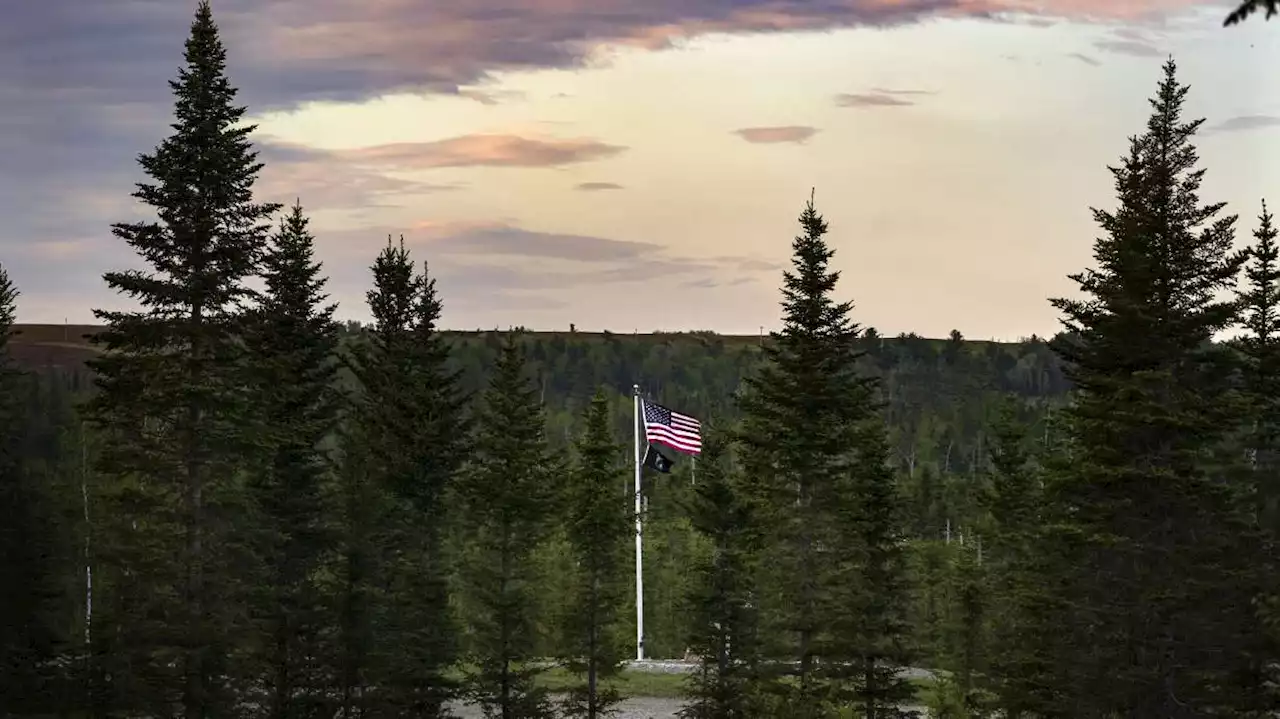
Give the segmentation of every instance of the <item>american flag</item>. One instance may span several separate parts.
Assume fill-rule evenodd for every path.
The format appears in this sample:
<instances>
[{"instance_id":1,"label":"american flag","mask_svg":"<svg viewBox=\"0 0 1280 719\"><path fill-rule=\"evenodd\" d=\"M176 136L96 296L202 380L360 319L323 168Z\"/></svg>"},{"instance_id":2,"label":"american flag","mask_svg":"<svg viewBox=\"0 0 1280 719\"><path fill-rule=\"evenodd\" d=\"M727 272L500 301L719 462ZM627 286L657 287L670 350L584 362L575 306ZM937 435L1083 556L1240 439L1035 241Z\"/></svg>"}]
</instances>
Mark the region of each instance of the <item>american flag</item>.
<instances>
[{"instance_id":1,"label":"american flag","mask_svg":"<svg viewBox=\"0 0 1280 719\"><path fill-rule=\"evenodd\" d=\"M665 445L675 450L694 455L700 454L701 448L700 422L693 417L675 412L663 406L642 401L645 431L648 441Z\"/></svg>"}]
</instances>

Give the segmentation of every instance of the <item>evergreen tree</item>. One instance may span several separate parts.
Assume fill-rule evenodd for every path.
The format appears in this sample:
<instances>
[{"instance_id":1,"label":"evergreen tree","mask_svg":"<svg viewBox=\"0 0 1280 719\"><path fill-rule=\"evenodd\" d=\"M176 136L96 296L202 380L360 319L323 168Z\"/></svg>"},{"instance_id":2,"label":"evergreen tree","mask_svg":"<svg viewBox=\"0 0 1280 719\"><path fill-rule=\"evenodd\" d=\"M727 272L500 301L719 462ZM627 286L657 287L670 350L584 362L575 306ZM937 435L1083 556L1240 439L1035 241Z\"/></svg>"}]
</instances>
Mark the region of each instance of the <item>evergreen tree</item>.
<instances>
[{"instance_id":1,"label":"evergreen tree","mask_svg":"<svg viewBox=\"0 0 1280 719\"><path fill-rule=\"evenodd\" d=\"M1242 476L1251 488L1250 504L1267 545L1261 552L1270 580L1260 603L1262 617L1269 630L1267 636L1272 645L1267 654L1274 656L1280 643L1280 592L1275 579L1274 549L1280 541L1280 247L1276 244L1277 230L1264 201L1254 237L1256 241L1249 251L1251 260L1244 270L1248 286L1238 294L1240 321L1246 331L1239 341L1243 362L1243 389L1250 406L1250 421L1243 431L1246 452L1252 460Z\"/></svg>"},{"instance_id":2,"label":"evergreen tree","mask_svg":"<svg viewBox=\"0 0 1280 719\"><path fill-rule=\"evenodd\" d=\"M889 448L882 420L877 412L862 420L856 428L854 449L856 459L835 484L839 499L832 501L837 527L832 549L839 555L830 611L835 618L832 628L830 657L838 663L828 669L828 673L851 684L843 689L844 702L866 719L901 717L900 707L914 697L914 690L901 671L913 660L908 617L910 595L905 550L903 505L889 460ZM866 382L861 400L864 408L878 409L871 395L874 386Z\"/></svg>"},{"instance_id":3,"label":"evergreen tree","mask_svg":"<svg viewBox=\"0 0 1280 719\"><path fill-rule=\"evenodd\" d=\"M501 347L478 417L478 431L471 463L458 487L466 550L461 566L475 670L471 680L473 692L489 718L501 719L541 719L553 715L544 691L534 683L542 669L533 663L538 642L538 577L533 555L552 529L559 472L546 444L540 400L527 375L525 355L515 334L509 334Z\"/></svg>"},{"instance_id":4,"label":"evergreen tree","mask_svg":"<svg viewBox=\"0 0 1280 719\"><path fill-rule=\"evenodd\" d=\"M576 448L576 458L566 497L566 533L577 563L571 594L561 618L561 660L570 671L583 677L585 683L572 689L563 709L567 716L597 719L606 715L621 698L615 689L602 687L602 681L617 676L626 655L626 645L621 635L622 609L626 604L627 568L626 542L634 533L626 506L618 494L621 450L613 438L607 396L599 389L585 413L585 427Z\"/></svg>"},{"instance_id":5,"label":"evergreen tree","mask_svg":"<svg viewBox=\"0 0 1280 719\"><path fill-rule=\"evenodd\" d=\"M0 636L0 714L11 715L52 713L61 706L55 660L67 647L63 611L57 532L59 524L52 510L49 488L29 463L28 440L32 435L28 405L34 387L30 377L14 363L8 349L14 330L18 292L4 268L0 266L0 518L0 616L6 617Z\"/></svg>"},{"instance_id":6,"label":"evergreen tree","mask_svg":"<svg viewBox=\"0 0 1280 719\"><path fill-rule=\"evenodd\" d=\"M360 441L368 452L369 470L388 501L378 526L380 605L372 616L373 647L378 650L370 659L371 678L388 710L407 712L420 716L443 716L457 686L445 673L457 658L457 638L448 601L446 560L443 549L444 495L465 456L469 427L456 372L447 368L449 350L436 329L441 307L432 278L416 273L403 239L397 248L389 242L374 264L374 288L367 295L376 323L369 342L353 358L353 369L364 390L356 411Z\"/></svg>"},{"instance_id":7,"label":"evergreen tree","mask_svg":"<svg viewBox=\"0 0 1280 719\"><path fill-rule=\"evenodd\" d=\"M175 132L138 161L152 182L139 184L133 197L156 210L158 221L114 225L113 232L150 264L150 271L108 272L107 285L143 306L139 312L94 310L107 328L95 338L104 351L93 363L98 389L90 413L104 435L98 470L113 489L113 504L101 514L119 519L107 539L111 572L103 586L114 590L105 609L112 617L113 662L108 671L127 708L169 715L177 711L190 718L230 711L238 671L233 644L244 632L241 534L235 524L243 515L243 458L251 454L247 429L253 401L242 343L242 308L251 293L244 281L256 272L269 227L264 222L279 206L253 203L252 186L261 167L248 139L253 127L240 124L245 110L233 104L236 92L225 76L226 54L206 0L197 9L185 51L185 65L173 83Z\"/></svg>"},{"instance_id":8,"label":"evergreen tree","mask_svg":"<svg viewBox=\"0 0 1280 719\"><path fill-rule=\"evenodd\" d=\"M1197 193L1203 176L1191 140L1202 121L1184 121L1181 110L1188 89L1177 82L1175 62L1167 61L1145 134L1132 139L1128 158L1114 169L1119 205L1114 212L1094 210L1104 235L1094 243L1097 267L1072 276L1086 299L1053 301L1073 338L1055 344L1077 389L1067 425L1075 461L1054 475L1048 489L1051 528L1038 553L1059 558L1047 579L1068 605L1056 623L1062 630L1042 638L1055 652L1048 669L1061 712L1073 716L1182 717L1249 714L1262 701L1256 664L1260 631L1253 611L1222 609L1250 607L1260 588L1258 558L1242 548L1259 543L1242 511L1239 493L1215 456L1230 436L1240 411L1230 388L1231 358L1211 339L1235 320L1235 304L1217 296L1233 283L1245 257L1232 251L1235 216L1219 216L1222 204L1202 204Z\"/></svg>"},{"instance_id":9,"label":"evergreen tree","mask_svg":"<svg viewBox=\"0 0 1280 719\"><path fill-rule=\"evenodd\" d=\"M266 289L248 332L248 349L254 354L264 462L249 483L261 515L261 550L267 571L263 583L261 615L268 617L264 670L271 695L269 715L278 719L305 716L322 703L335 674L323 663L322 638L332 624L315 578L335 542L325 515L323 488L329 468L329 458L321 446L335 429L338 409L334 355L338 340L333 304L325 307L320 264L313 262L313 241L301 205L295 204L275 235L262 265Z\"/></svg>"},{"instance_id":10,"label":"evergreen tree","mask_svg":"<svg viewBox=\"0 0 1280 719\"><path fill-rule=\"evenodd\" d=\"M1031 566L1041 515L1040 478L1027 447L1027 427L1018 421L1016 401L1010 398L1001 403L992 424L992 439L989 445L989 482L982 501L989 518L989 530L983 543L985 570L990 592L989 612L998 619L993 628L989 655L993 681L984 683L996 690L1002 710L1011 718L1036 709L1036 681L1042 676L1039 669L1044 643L1036 638L1051 629L1048 625L1032 623L1031 609L1050 604Z\"/></svg>"},{"instance_id":11,"label":"evergreen tree","mask_svg":"<svg viewBox=\"0 0 1280 719\"><path fill-rule=\"evenodd\" d=\"M691 567L692 589L685 603L691 629L687 644L700 660L688 686L689 702L680 714L686 719L750 719L759 715L758 654L755 611L751 594L752 562L760 543L750 506L741 495L737 480L726 466L723 443L713 434L705 433L699 477L687 510L693 527L710 546L710 555Z\"/></svg>"},{"instance_id":12,"label":"evergreen tree","mask_svg":"<svg viewBox=\"0 0 1280 719\"><path fill-rule=\"evenodd\" d=\"M874 717L893 712L891 702L907 690L896 672L905 656L906 625L901 616L905 573L898 533L898 498L887 462L888 447L875 399L876 383L860 370L859 329L849 318L852 302L837 303L832 296L840 275L828 267L833 253L824 239L828 227L810 201L799 219L803 232L793 240L793 269L784 273L784 327L764 349L766 361L742 395L744 467L762 527L774 540L762 556L761 605L766 654L796 662L795 682L778 683L786 715L799 718L825 716L832 700L857 702Z\"/></svg>"},{"instance_id":13,"label":"evergreen tree","mask_svg":"<svg viewBox=\"0 0 1280 719\"><path fill-rule=\"evenodd\" d=\"M337 697L342 717L365 716L373 711L368 698L374 642L373 619L379 596L377 589L380 567L381 518L386 510L386 498L369 467L371 454L360 425L353 422L340 428L338 443L338 539L342 563L332 586L333 604L338 616L338 634L334 654L337 673Z\"/></svg>"},{"instance_id":14,"label":"evergreen tree","mask_svg":"<svg viewBox=\"0 0 1280 719\"><path fill-rule=\"evenodd\" d=\"M1251 260L1244 272L1248 285L1238 296L1244 333L1239 342L1245 359L1244 390L1251 401L1253 424L1248 442L1252 455L1258 506L1265 526L1274 528L1280 506L1280 453L1280 246L1276 244L1277 232L1264 200L1259 218L1259 226L1254 233L1255 243L1250 249Z\"/></svg>"}]
</instances>

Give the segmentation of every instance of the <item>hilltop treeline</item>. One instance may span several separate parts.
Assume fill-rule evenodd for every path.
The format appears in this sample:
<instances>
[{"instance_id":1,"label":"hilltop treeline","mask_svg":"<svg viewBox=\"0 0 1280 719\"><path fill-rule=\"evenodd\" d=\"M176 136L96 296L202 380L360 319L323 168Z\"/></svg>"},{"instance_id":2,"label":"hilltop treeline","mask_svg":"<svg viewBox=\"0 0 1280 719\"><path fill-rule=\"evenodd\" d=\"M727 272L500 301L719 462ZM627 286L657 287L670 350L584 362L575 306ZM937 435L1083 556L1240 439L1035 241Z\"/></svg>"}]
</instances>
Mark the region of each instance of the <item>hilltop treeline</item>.
<instances>
[{"instance_id":1,"label":"hilltop treeline","mask_svg":"<svg viewBox=\"0 0 1280 719\"><path fill-rule=\"evenodd\" d=\"M803 208L783 285L784 329L752 342L703 334L638 337L441 332L443 303L425 263L393 241L371 260L368 328L337 323L304 208L260 203L251 191L259 167L224 67L225 54L207 1L199 6L174 91L174 132L140 161L149 178L134 194L158 219L114 226L114 234L148 262L148 272L106 272L105 283L144 311L100 310L91 353L69 338L14 335L19 279L0 272L0 510L0 713L11 715L356 717L449 716L460 701L480 703L490 717L605 716L616 704L633 636L631 388L703 421L704 452L645 482L646 646L651 657L697 656L686 690L686 717L892 717L925 700L935 717L1268 717L1276 712L1276 542L1280 527L1280 249L1265 205L1249 252L1234 251L1235 218L1197 196L1201 176L1173 60L1166 63L1148 125L1114 169L1116 208L1096 211L1095 266L1073 275L1081 299L1054 299L1066 331L1052 340L1007 344L881 336L862 326L830 261L829 228L812 201ZM940 669L922 695L902 669ZM546 679L553 665L575 678L553 695ZM1235 327L1239 342L1212 341Z\"/></svg>"}]
</instances>

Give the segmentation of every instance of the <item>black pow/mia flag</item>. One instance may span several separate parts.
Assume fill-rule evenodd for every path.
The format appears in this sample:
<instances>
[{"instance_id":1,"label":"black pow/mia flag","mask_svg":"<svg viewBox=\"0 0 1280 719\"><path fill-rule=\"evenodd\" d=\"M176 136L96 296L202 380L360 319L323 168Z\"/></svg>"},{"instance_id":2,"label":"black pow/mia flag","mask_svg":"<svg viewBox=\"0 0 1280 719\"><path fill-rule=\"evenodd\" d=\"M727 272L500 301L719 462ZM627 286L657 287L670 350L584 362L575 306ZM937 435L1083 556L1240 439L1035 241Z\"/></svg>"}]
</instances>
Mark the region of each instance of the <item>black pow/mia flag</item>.
<instances>
[{"instance_id":1,"label":"black pow/mia flag","mask_svg":"<svg viewBox=\"0 0 1280 719\"><path fill-rule=\"evenodd\" d=\"M671 471L674 461L663 454L651 444L647 448L643 461L643 465L652 469L660 473L667 474Z\"/></svg>"}]
</instances>

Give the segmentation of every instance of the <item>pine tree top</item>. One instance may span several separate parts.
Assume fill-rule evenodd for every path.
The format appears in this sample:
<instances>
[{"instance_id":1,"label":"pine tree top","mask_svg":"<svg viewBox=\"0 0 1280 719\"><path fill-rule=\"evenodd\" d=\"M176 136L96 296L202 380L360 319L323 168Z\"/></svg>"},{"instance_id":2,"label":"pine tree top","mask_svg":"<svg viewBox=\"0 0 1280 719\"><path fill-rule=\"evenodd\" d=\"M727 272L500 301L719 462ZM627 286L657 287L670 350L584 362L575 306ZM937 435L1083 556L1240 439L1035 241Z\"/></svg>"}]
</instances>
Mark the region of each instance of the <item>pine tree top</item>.
<instances>
[{"instance_id":1,"label":"pine tree top","mask_svg":"<svg viewBox=\"0 0 1280 719\"><path fill-rule=\"evenodd\" d=\"M1128 154L1119 166L1109 168L1114 178L1119 206L1113 211L1093 209L1094 217L1104 233L1094 244L1095 267L1069 277L1078 284L1086 298L1050 300L1064 315L1063 323L1071 342L1059 341L1054 348L1067 362L1068 375L1079 385L1088 385L1087 366L1113 366L1124 372L1159 368L1206 344L1234 321L1235 304L1218 296L1233 285L1246 256L1233 251L1235 215L1220 215L1225 203L1202 203L1199 192L1204 174L1192 138L1204 120L1183 121L1182 110L1189 88L1178 83L1174 60L1166 61L1144 134L1131 139Z\"/></svg>"},{"instance_id":2,"label":"pine tree top","mask_svg":"<svg viewBox=\"0 0 1280 719\"><path fill-rule=\"evenodd\" d=\"M836 252L826 243L827 223L817 211L812 196L801 213L799 220L803 232L793 239L792 269L784 272L783 305L785 315L783 337L821 337L834 339L842 335L856 336L858 329L848 318L853 302L836 303L832 296L840 278L840 272L830 269L830 261Z\"/></svg>"},{"instance_id":3,"label":"pine tree top","mask_svg":"<svg viewBox=\"0 0 1280 719\"><path fill-rule=\"evenodd\" d=\"M299 201L295 201L273 237L271 250L265 254L261 274L266 286L262 308L265 315L304 319L308 321L331 322L337 304L323 305L328 296L322 291L327 281L321 274L322 265L314 260L314 237L309 230L309 221Z\"/></svg>"},{"instance_id":4,"label":"pine tree top","mask_svg":"<svg viewBox=\"0 0 1280 719\"><path fill-rule=\"evenodd\" d=\"M384 348L393 344L413 327L415 307L419 293L419 281L414 273L414 268L402 235L398 245L393 245L389 235L387 245L378 255L371 269L373 276L373 288L366 292L367 302L373 316L372 337Z\"/></svg>"},{"instance_id":5,"label":"pine tree top","mask_svg":"<svg viewBox=\"0 0 1280 719\"><path fill-rule=\"evenodd\" d=\"M1273 359L1280 359L1280 324L1280 247L1276 242L1278 232L1273 223L1273 217L1263 199L1258 227L1254 232L1255 243L1249 250L1250 263L1244 269L1247 286L1239 295L1242 314L1242 324L1248 333L1241 340L1242 349L1255 361L1261 360L1268 355Z\"/></svg>"},{"instance_id":6,"label":"pine tree top","mask_svg":"<svg viewBox=\"0 0 1280 719\"><path fill-rule=\"evenodd\" d=\"M852 302L837 302L833 296L841 275L829 266L835 251L826 243L827 223L816 210L811 196L798 219L802 232L792 240L792 266L783 276L784 327L764 349L767 361L755 376L749 378L740 402L748 417L741 436L751 445L776 445L776 427L821 425L822 433L807 432L795 441L822 444L825 448L810 456L839 454L832 448L837 444L848 446L848 438L836 440L835 435L853 430L849 422L864 419L877 409L874 396L875 378L864 373L857 363L864 353L857 342L860 329L850 318Z\"/></svg>"},{"instance_id":7,"label":"pine tree top","mask_svg":"<svg viewBox=\"0 0 1280 719\"><path fill-rule=\"evenodd\" d=\"M6 356L7 348L11 338L15 333L14 326L16 319L17 299L20 293L11 280L5 268L0 264L0 357Z\"/></svg>"},{"instance_id":8,"label":"pine tree top","mask_svg":"<svg viewBox=\"0 0 1280 719\"><path fill-rule=\"evenodd\" d=\"M248 139L255 127L240 124L246 108L233 104L237 93L226 75L226 53L207 1L198 6L185 47L185 62L170 85L174 102L173 132L152 152L139 156L139 163L152 182L140 183L132 197L156 209L158 221L114 224L113 233L134 248L149 264L154 272L108 272L104 279L114 289L139 301L156 321L183 315L209 319L227 318L239 312L253 293L242 281L257 271L269 226L264 222L281 207L277 203L254 203L253 186L262 167ZM94 311L112 325L138 318L127 313ZM109 331L102 336L108 344L128 343L126 338Z\"/></svg>"}]
</instances>

